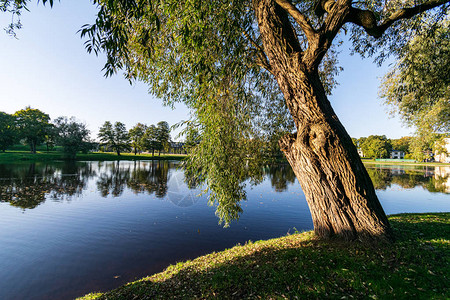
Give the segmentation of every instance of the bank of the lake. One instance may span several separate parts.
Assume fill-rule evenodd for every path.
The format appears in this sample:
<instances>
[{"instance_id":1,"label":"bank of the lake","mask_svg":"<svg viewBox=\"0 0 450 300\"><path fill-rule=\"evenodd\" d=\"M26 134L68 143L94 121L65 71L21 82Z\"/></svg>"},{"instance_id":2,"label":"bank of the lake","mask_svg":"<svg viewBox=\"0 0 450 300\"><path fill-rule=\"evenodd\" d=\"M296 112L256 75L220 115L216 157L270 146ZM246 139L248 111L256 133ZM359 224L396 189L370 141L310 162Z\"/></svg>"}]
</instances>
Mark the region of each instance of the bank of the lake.
<instances>
[{"instance_id":1,"label":"bank of the lake","mask_svg":"<svg viewBox=\"0 0 450 300\"><path fill-rule=\"evenodd\" d=\"M91 152L85 154L81 153L77 154L76 159L78 161L106 161L129 160L179 160L183 159L187 156L183 154L164 154L158 155L157 153L154 155L146 153L137 154L131 153L121 153L120 156L113 152ZM25 162L50 161L59 161L64 160L64 154L59 151L51 151L47 152L43 151L39 151L34 154L27 151L7 151L3 153L0 151L0 163L5 163L27 161Z\"/></svg>"},{"instance_id":2,"label":"bank of the lake","mask_svg":"<svg viewBox=\"0 0 450 300\"><path fill-rule=\"evenodd\" d=\"M362 159L363 164L374 165L394 165L415 166L450 166L450 163L432 162L412 162L389 160L383 161L379 161L371 159Z\"/></svg>"},{"instance_id":3,"label":"bank of the lake","mask_svg":"<svg viewBox=\"0 0 450 300\"><path fill-rule=\"evenodd\" d=\"M76 161L106 161L129 160L183 160L187 155L185 154L157 154L153 155L148 153L143 153L135 155L134 153L123 153L119 156L114 152L92 152L84 154L82 153L77 154ZM11 150L4 152L0 152L0 163L22 162L20 161L29 162L45 162L65 160L64 155L61 151L38 151L34 154L28 151L16 150ZM362 159L364 164L373 165L394 165L417 166L450 166L450 163L428 162L407 162L401 161L397 162L393 161L377 161L369 159ZM287 162L284 158L278 162Z\"/></svg>"},{"instance_id":4,"label":"bank of the lake","mask_svg":"<svg viewBox=\"0 0 450 300\"><path fill-rule=\"evenodd\" d=\"M139 299L214 298L223 299L260 298L267 299L284 298L288 299L305 298L347 299L355 298L390 299L448 299L450 292L448 283L450 279L450 213L428 213L424 214L403 214L389 216L397 241L388 245L367 246L357 243L346 244L339 242L322 241L314 237L313 232L299 233L265 241L249 242L245 245L239 245L227 250L203 256L193 260L170 266L164 271L131 283L109 292L85 295L82 299Z\"/></svg>"}]
</instances>

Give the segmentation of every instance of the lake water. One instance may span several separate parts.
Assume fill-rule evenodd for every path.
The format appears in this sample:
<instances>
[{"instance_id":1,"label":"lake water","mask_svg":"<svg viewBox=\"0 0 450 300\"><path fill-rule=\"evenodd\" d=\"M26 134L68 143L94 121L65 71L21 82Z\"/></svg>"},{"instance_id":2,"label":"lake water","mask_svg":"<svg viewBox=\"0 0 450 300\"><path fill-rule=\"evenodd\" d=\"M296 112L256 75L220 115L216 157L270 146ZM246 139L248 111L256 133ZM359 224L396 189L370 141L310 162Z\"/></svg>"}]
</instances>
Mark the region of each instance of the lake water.
<instances>
[{"instance_id":1,"label":"lake water","mask_svg":"<svg viewBox=\"0 0 450 300\"><path fill-rule=\"evenodd\" d=\"M214 212L216 208L208 206L206 196L199 197L200 189L189 189L184 183L184 173L177 168L178 162L141 161L137 162L123 161L119 162L100 162L13 164L0 164L0 299L70 299L95 291L103 291L117 287L127 282L162 270L170 264L189 259L214 251L219 251L247 241L279 237L295 231L311 230L313 226L305 198L289 166L282 165L265 169L265 180L259 185L247 188L247 200L242 205L244 212L238 222L233 222L228 229L220 226ZM371 166L366 166L377 190L381 202L387 214L406 212L433 212L450 211L450 167Z\"/></svg>"}]
</instances>

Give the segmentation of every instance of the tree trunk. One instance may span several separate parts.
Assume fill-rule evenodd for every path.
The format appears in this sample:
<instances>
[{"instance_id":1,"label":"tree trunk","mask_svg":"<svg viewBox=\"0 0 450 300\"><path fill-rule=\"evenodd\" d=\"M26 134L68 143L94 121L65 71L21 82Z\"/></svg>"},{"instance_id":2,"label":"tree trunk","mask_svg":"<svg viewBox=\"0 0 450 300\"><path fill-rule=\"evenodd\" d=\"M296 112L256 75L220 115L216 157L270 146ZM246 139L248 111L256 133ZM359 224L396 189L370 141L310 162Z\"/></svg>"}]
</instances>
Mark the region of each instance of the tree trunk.
<instances>
[{"instance_id":1,"label":"tree trunk","mask_svg":"<svg viewBox=\"0 0 450 300\"><path fill-rule=\"evenodd\" d=\"M364 240L378 239L391 240L392 236L389 223L375 193L374 187L351 139L338 119L331 106L319 77L317 69L309 69L303 60L300 44L285 11L271 0L254 0L254 5L265 52L270 63L271 71L278 83L297 128L297 133L288 135L280 140L280 147L287 158L305 194L311 213L316 234L322 237L339 236L347 240L359 239Z\"/></svg>"},{"instance_id":2,"label":"tree trunk","mask_svg":"<svg viewBox=\"0 0 450 300\"><path fill-rule=\"evenodd\" d=\"M36 142L32 140L30 143L31 153L36 154Z\"/></svg>"}]
</instances>

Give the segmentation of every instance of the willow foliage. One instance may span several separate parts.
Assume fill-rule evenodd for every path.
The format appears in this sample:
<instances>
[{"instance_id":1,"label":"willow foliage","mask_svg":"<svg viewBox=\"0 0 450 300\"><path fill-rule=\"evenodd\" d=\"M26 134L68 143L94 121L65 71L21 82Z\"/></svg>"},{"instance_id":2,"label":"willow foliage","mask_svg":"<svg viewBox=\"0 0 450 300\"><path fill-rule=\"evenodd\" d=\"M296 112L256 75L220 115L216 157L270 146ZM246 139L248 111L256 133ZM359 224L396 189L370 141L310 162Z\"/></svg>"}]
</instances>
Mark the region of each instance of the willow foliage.
<instances>
[{"instance_id":1,"label":"willow foliage","mask_svg":"<svg viewBox=\"0 0 450 300\"><path fill-rule=\"evenodd\" d=\"M449 21L447 20L418 35L407 44L404 54L384 78L382 84L381 97L385 99L385 103L391 107L393 113L398 113L407 125L415 126L418 132L424 132L437 133L450 131L450 34Z\"/></svg>"},{"instance_id":2,"label":"willow foliage","mask_svg":"<svg viewBox=\"0 0 450 300\"><path fill-rule=\"evenodd\" d=\"M122 70L130 81L139 80L147 83L151 93L160 98L169 106L182 101L192 110L192 119L188 122L200 134L199 145L193 147L188 166L189 173L198 174L200 179L207 183L211 203L217 204L217 215L226 223L239 216L241 209L239 203L245 196L243 181L251 177L254 183L262 178L257 166L265 157L267 142L272 136L293 130L293 124L275 79L264 67L264 52L256 18L251 0L210 1L192 0L92 0L99 10L94 24L82 26L81 35L87 38L86 47L89 52L105 52L107 57L105 68L106 76ZM401 50L422 26L424 18L438 23L447 12L448 4L446 3L424 14L412 16L392 24L388 23L388 28L360 26L351 20L342 27L337 37L332 37L336 46L340 44L340 35L349 33L354 46L354 51L364 56L378 54L377 60L381 61L391 53L399 55ZM399 8L415 6L425 1L395 0L391 1L365 0L352 3L352 9L370 10L377 19L388 20ZM326 21L326 9L332 1L293 0L288 3L295 5L296 10L309 20L311 27L322 30ZM336 83L334 77L339 71L336 47L329 49L321 61L319 74L328 94ZM27 0L0 0L0 8L17 15L28 2ZM300 25L290 16L292 25L302 49L308 49L308 40ZM53 1L41 0L45 3Z\"/></svg>"}]
</instances>

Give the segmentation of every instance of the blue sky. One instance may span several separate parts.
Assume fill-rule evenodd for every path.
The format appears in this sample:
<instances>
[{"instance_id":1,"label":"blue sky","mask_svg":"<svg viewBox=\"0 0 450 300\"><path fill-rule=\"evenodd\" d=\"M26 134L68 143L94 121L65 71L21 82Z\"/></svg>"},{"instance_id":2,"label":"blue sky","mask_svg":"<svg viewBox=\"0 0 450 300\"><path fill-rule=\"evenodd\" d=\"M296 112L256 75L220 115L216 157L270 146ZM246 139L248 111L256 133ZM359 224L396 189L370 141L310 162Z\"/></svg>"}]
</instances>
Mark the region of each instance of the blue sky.
<instances>
[{"instance_id":1,"label":"blue sky","mask_svg":"<svg viewBox=\"0 0 450 300\"><path fill-rule=\"evenodd\" d=\"M61 116L74 116L87 124L95 139L99 127L107 120L124 122L129 129L137 123L155 124L165 119L170 125L189 118L189 111L180 103L174 110L163 106L160 100L149 94L145 85L140 83L131 86L120 74L106 79L101 70L105 61L104 57L87 53L77 31L86 23L92 23L95 18L95 9L88 0L56 2L53 9L32 3L29 8L31 12L24 12L22 18L23 28L17 32L17 40L0 31L0 110L11 114L27 106L40 109L54 118ZM387 66L379 68L368 59L364 60L357 56L350 56L344 48L339 58L344 70L337 79L340 84L334 91L330 99L337 114L351 136L356 137L382 133L391 139L411 134L412 129L402 127L398 118L390 118L385 107L377 97L379 78L385 73ZM10 16L0 13L0 27L5 27L10 21Z\"/></svg>"}]
</instances>

